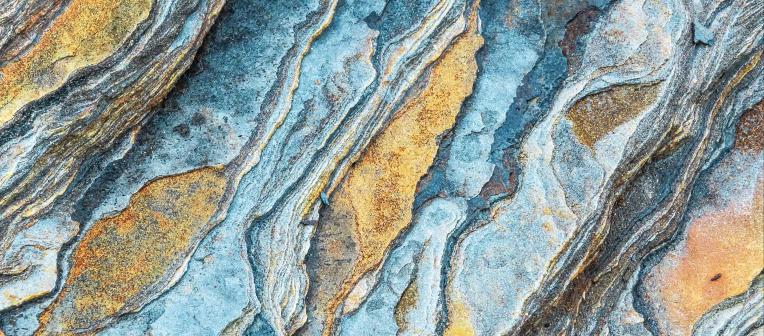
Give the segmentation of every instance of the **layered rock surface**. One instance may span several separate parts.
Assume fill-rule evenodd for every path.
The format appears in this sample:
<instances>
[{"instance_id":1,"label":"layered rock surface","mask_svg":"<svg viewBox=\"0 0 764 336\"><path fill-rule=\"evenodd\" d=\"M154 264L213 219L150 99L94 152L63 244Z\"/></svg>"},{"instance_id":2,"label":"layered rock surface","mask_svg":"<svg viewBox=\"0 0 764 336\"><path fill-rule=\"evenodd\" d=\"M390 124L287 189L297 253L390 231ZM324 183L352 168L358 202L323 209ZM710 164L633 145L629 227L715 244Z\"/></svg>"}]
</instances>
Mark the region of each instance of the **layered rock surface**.
<instances>
[{"instance_id":1,"label":"layered rock surface","mask_svg":"<svg viewBox=\"0 0 764 336\"><path fill-rule=\"evenodd\" d=\"M763 333L764 199L764 4L759 1L572 0L567 2L470 0L56 0L0 0L0 335L756 335Z\"/></svg>"}]
</instances>

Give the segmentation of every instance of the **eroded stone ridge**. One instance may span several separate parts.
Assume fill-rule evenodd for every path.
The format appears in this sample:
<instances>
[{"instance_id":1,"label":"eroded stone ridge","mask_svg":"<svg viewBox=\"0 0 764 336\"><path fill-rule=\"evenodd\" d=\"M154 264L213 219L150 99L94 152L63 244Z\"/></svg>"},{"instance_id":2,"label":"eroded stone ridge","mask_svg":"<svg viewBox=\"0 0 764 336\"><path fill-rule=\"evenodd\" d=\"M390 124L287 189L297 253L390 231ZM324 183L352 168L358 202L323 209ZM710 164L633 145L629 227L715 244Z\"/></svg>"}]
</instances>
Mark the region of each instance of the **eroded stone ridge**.
<instances>
[{"instance_id":1,"label":"eroded stone ridge","mask_svg":"<svg viewBox=\"0 0 764 336\"><path fill-rule=\"evenodd\" d=\"M759 1L572 0L563 2L474 0L53 0L0 0L0 335L758 335L764 331L764 5Z\"/></svg>"}]
</instances>

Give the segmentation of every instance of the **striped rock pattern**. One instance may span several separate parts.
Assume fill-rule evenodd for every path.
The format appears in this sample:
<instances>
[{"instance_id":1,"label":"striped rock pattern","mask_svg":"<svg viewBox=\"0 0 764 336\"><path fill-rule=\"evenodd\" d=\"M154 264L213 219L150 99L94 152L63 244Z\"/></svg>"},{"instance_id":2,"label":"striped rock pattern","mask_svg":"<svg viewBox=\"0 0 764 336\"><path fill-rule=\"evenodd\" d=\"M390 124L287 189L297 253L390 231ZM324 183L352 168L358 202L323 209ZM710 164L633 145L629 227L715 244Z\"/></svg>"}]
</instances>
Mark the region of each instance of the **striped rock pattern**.
<instances>
[{"instance_id":1,"label":"striped rock pattern","mask_svg":"<svg viewBox=\"0 0 764 336\"><path fill-rule=\"evenodd\" d=\"M500 0L0 0L0 335L764 335L764 2L753 0Z\"/></svg>"}]
</instances>

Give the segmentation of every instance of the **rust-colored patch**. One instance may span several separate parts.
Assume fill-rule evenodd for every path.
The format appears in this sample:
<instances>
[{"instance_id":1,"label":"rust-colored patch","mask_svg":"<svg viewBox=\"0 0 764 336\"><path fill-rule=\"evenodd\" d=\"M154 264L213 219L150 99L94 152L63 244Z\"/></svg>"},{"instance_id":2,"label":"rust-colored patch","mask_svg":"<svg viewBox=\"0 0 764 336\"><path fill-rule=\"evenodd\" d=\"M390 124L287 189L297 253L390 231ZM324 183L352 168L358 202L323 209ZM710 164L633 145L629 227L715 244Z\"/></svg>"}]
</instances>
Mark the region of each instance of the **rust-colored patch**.
<instances>
[{"instance_id":1,"label":"rust-colored patch","mask_svg":"<svg viewBox=\"0 0 764 336\"><path fill-rule=\"evenodd\" d=\"M517 189L517 180L516 173L514 169L515 166L505 160L505 166L509 171L506 178L502 176L502 170L495 166L492 175L487 183L482 188L479 194L482 198L488 200L492 197L511 194Z\"/></svg>"},{"instance_id":2,"label":"rust-colored patch","mask_svg":"<svg viewBox=\"0 0 764 336\"><path fill-rule=\"evenodd\" d=\"M580 38L590 32L600 12L596 7L591 7L577 13L573 19L567 23L564 38L558 43L564 56L566 57L568 65L568 73L570 74L574 72L580 67L581 61L578 54L576 52L577 45Z\"/></svg>"},{"instance_id":3,"label":"rust-colored patch","mask_svg":"<svg viewBox=\"0 0 764 336\"><path fill-rule=\"evenodd\" d=\"M220 167L207 167L181 174L162 178L149 183L133 195L126 209L115 216L98 220L84 236L72 256L72 265L63 289L52 305L41 315L41 325L36 335L60 335L83 331L88 332L101 327L115 316L134 310L146 302L145 295L154 293L167 285L173 276L182 265L195 244L202 237L209 227L208 223L217 209L226 187L226 179Z\"/></svg>"},{"instance_id":4,"label":"rust-colored patch","mask_svg":"<svg viewBox=\"0 0 764 336\"><path fill-rule=\"evenodd\" d=\"M742 115L737 126L735 143L735 147L741 150L750 151L760 151L764 150L764 101L760 101Z\"/></svg>"},{"instance_id":5,"label":"rust-colored patch","mask_svg":"<svg viewBox=\"0 0 764 336\"><path fill-rule=\"evenodd\" d=\"M349 171L346 179L333 196L328 216L321 218L321 227L334 226L347 227L357 244L358 254L350 274L329 276L334 281L341 281L342 286L324 307L326 316L333 317L351 290L362 276L378 266L388 245L411 221L411 210L418 181L427 171L433 160L437 150L437 137L453 125L464 99L471 93L477 70L475 54L484 41L477 31L477 17L473 14L467 32L458 38L433 67L427 84L418 96L414 97L404 105L390 124L369 146L355 166ZM325 336L331 334L333 327L333 318L327 318L323 332ZM331 261L322 272L336 272ZM353 220L351 224L327 221L344 219Z\"/></svg>"},{"instance_id":6,"label":"rust-colored patch","mask_svg":"<svg viewBox=\"0 0 764 336\"><path fill-rule=\"evenodd\" d=\"M688 231L686 244L678 250L668 254L646 279L646 288L653 288L657 290L656 296L658 307L666 317L659 325L664 333L674 335L689 335L694 324L706 311L727 298L740 294L747 290L751 282L764 266L764 179L758 179L756 194L751 204L737 205L733 204L719 212L708 214L691 222Z\"/></svg>"},{"instance_id":7,"label":"rust-colored patch","mask_svg":"<svg viewBox=\"0 0 764 336\"><path fill-rule=\"evenodd\" d=\"M148 17L152 4L152 0L72 0L57 19L41 37L39 41L25 56L14 62L10 63L0 70L0 126L13 118L16 111L26 104L47 94L60 87L72 73L81 68L101 62L114 52L135 29L137 25Z\"/></svg>"},{"instance_id":8,"label":"rust-colored patch","mask_svg":"<svg viewBox=\"0 0 764 336\"><path fill-rule=\"evenodd\" d=\"M623 85L614 87L605 91L586 96L577 101L566 116L573 123L573 132L582 144L592 148L597 141L625 122L634 118L644 111L647 107L655 101L659 90L659 84L651 84L647 85Z\"/></svg>"}]
</instances>

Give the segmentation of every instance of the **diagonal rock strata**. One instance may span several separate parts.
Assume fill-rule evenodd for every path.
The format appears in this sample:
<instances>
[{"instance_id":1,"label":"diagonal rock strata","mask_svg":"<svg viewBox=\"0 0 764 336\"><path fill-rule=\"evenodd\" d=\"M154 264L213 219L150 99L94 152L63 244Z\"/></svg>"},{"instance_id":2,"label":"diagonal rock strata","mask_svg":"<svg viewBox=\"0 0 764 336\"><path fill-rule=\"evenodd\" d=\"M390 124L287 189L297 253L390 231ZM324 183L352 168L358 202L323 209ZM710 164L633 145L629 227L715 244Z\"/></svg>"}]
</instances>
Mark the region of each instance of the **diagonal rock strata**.
<instances>
[{"instance_id":1,"label":"diagonal rock strata","mask_svg":"<svg viewBox=\"0 0 764 336\"><path fill-rule=\"evenodd\" d=\"M764 97L764 5L752 0L711 1L359 0L118 0L0 1L0 335L747 335L762 332L761 279L764 241L761 116Z\"/></svg>"}]
</instances>

